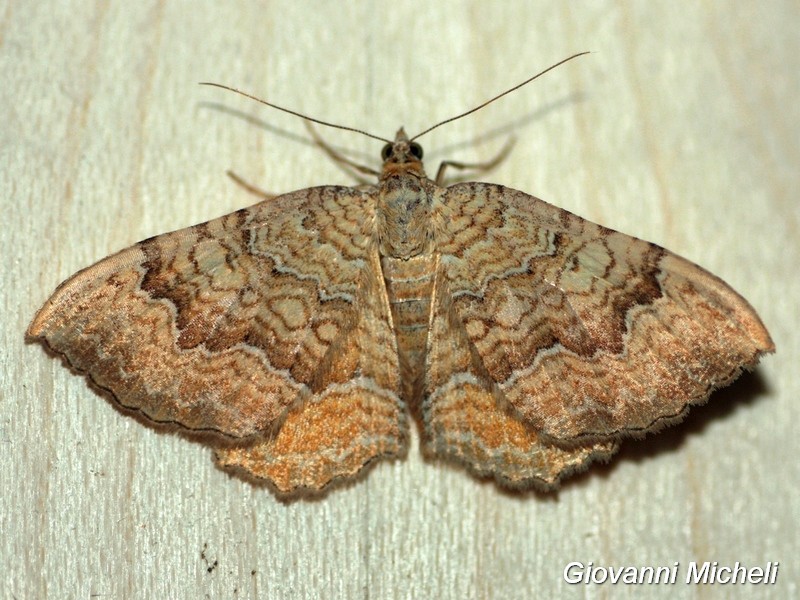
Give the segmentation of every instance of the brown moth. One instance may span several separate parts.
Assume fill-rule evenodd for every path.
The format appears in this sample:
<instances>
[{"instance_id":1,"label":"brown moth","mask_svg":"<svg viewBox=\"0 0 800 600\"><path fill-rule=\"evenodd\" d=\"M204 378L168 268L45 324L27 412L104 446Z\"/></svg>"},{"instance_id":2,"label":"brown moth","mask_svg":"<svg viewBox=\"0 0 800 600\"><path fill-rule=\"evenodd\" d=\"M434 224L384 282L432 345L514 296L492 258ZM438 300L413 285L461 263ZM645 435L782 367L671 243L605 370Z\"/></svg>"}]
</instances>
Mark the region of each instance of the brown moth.
<instances>
[{"instance_id":1,"label":"brown moth","mask_svg":"<svg viewBox=\"0 0 800 600\"><path fill-rule=\"evenodd\" d=\"M444 188L442 168L434 181L424 174L421 147L401 129L385 148L377 185L356 188L325 186L294 191L200 225L150 238L88 267L61 284L35 317L26 335L45 344L121 404L155 422L208 433L218 464L270 483L279 494L320 491L334 480L354 477L370 462L407 454L409 414L419 421L424 455L455 460L479 476L490 476L504 485L554 487L564 476L616 451L620 440L671 424L775 348L755 310L723 281L694 264L658 246L597 225L522 192L487 183L460 183Z\"/></svg>"}]
</instances>

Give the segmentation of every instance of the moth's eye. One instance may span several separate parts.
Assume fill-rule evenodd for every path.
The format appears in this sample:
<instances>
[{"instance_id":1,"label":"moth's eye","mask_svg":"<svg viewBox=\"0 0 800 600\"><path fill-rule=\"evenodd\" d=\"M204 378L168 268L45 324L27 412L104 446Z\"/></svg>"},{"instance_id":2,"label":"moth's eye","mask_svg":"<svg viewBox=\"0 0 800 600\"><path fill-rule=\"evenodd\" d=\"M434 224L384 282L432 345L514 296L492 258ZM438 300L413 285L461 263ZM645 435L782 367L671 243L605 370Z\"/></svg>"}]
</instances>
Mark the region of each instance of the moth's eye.
<instances>
[{"instance_id":1,"label":"moth's eye","mask_svg":"<svg viewBox=\"0 0 800 600\"><path fill-rule=\"evenodd\" d=\"M383 161L385 161L390 157L392 153L393 145L391 144L386 144L383 148L381 152L381 157Z\"/></svg>"},{"instance_id":2,"label":"moth's eye","mask_svg":"<svg viewBox=\"0 0 800 600\"><path fill-rule=\"evenodd\" d=\"M423 151L422 146L417 143L411 142L409 147L411 155L416 158L421 160L423 156Z\"/></svg>"}]
</instances>

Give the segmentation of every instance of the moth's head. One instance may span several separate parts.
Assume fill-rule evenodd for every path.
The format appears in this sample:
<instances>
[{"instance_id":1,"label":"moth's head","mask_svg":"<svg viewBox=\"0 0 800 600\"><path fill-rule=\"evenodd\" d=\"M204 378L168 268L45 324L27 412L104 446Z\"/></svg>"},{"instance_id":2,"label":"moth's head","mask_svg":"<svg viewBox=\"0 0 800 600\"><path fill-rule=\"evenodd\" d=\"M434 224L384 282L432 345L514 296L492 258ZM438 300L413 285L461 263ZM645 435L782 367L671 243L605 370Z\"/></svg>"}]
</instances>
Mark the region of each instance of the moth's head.
<instances>
[{"instance_id":1,"label":"moth's head","mask_svg":"<svg viewBox=\"0 0 800 600\"><path fill-rule=\"evenodd\" d=\"M394 142L388 143L383 147L381 154L381 158L383 162L383 177L401 172L406 173L414 173L423 177L425 176L422 163L423 151L421 145L416 142L410 141L402 126L396 134Z\"/></svg>"},{"instance_id":2,"label":"moth's head","mask_svg":"<svg viewBox=\"0 0 800 600\"><path fill-rule=\"evenodd\" d=\"M402 127L401 127L396 134L394 142L386 144L383 148L381 154L381 158L384 163L396 163L400 164L407 163L420 163L423 156L423 150L420 144L409 140L407 135Z\"/></svg>"}]
</instances>

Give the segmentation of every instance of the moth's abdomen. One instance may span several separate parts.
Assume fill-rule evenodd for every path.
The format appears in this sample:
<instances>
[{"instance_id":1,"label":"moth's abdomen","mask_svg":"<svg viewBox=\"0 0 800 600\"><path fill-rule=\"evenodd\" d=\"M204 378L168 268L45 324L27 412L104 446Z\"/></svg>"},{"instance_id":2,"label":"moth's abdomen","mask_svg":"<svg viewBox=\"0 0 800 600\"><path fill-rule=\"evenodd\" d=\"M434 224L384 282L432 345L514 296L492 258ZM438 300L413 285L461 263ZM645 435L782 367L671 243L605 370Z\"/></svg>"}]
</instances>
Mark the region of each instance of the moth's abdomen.
<instances>
[{"instance_id":1,"label":"moth's abdomen","mask_svg":"<svg viewBox=\"0 0 800 600\"><path fill-rule=\"evenodd\" d=\"M433 285L437 260L435 254L423 254L407 259L383 257L382 264L397 342L401 370L402 392L405 401L413 405L418 399L420 393L425 362Z\"/></svg>"}]
</instances>

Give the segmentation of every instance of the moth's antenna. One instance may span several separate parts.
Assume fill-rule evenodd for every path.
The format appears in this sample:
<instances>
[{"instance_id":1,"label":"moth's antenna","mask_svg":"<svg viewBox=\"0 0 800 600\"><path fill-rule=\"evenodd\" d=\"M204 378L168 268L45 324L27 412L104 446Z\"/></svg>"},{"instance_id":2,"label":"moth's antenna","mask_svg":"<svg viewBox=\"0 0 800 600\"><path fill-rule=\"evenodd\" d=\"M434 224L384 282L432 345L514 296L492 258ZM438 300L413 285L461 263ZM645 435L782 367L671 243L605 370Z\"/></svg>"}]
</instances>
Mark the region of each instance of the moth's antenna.
<instances>
[{"instance_id":1,"label":"moth's antenna","mask_svg":"<svg viewBox=\"0 0 800 600\"><path fill-rule=\"evenodd\" d=\"M307 116L303 114L277 105L266 101L255 96L232 87L220 84L208 82L200 82L200 85L212 86L230 91L251 99L270 107L315 123L321 125L352 132L359 133L366 136L386 143L391 144L391 141L359 129L327 122Z\"/></svg>"},{"instance_id":2,"label":"moth's antenna","mask_svg":"<svg viewBox=\"0 0 800 600\"><path fill-rule=\"evenodd\" d=\"M413 136L409 141L413 141L435 129L445 124L459 119L479 110L502 97L522 87L548 72L573 59L591 53L588 51L584 51L573 55L558 62L519 84L507 90L479 105L459 115L444 120Z\"/></svg>"}]
</instances>

